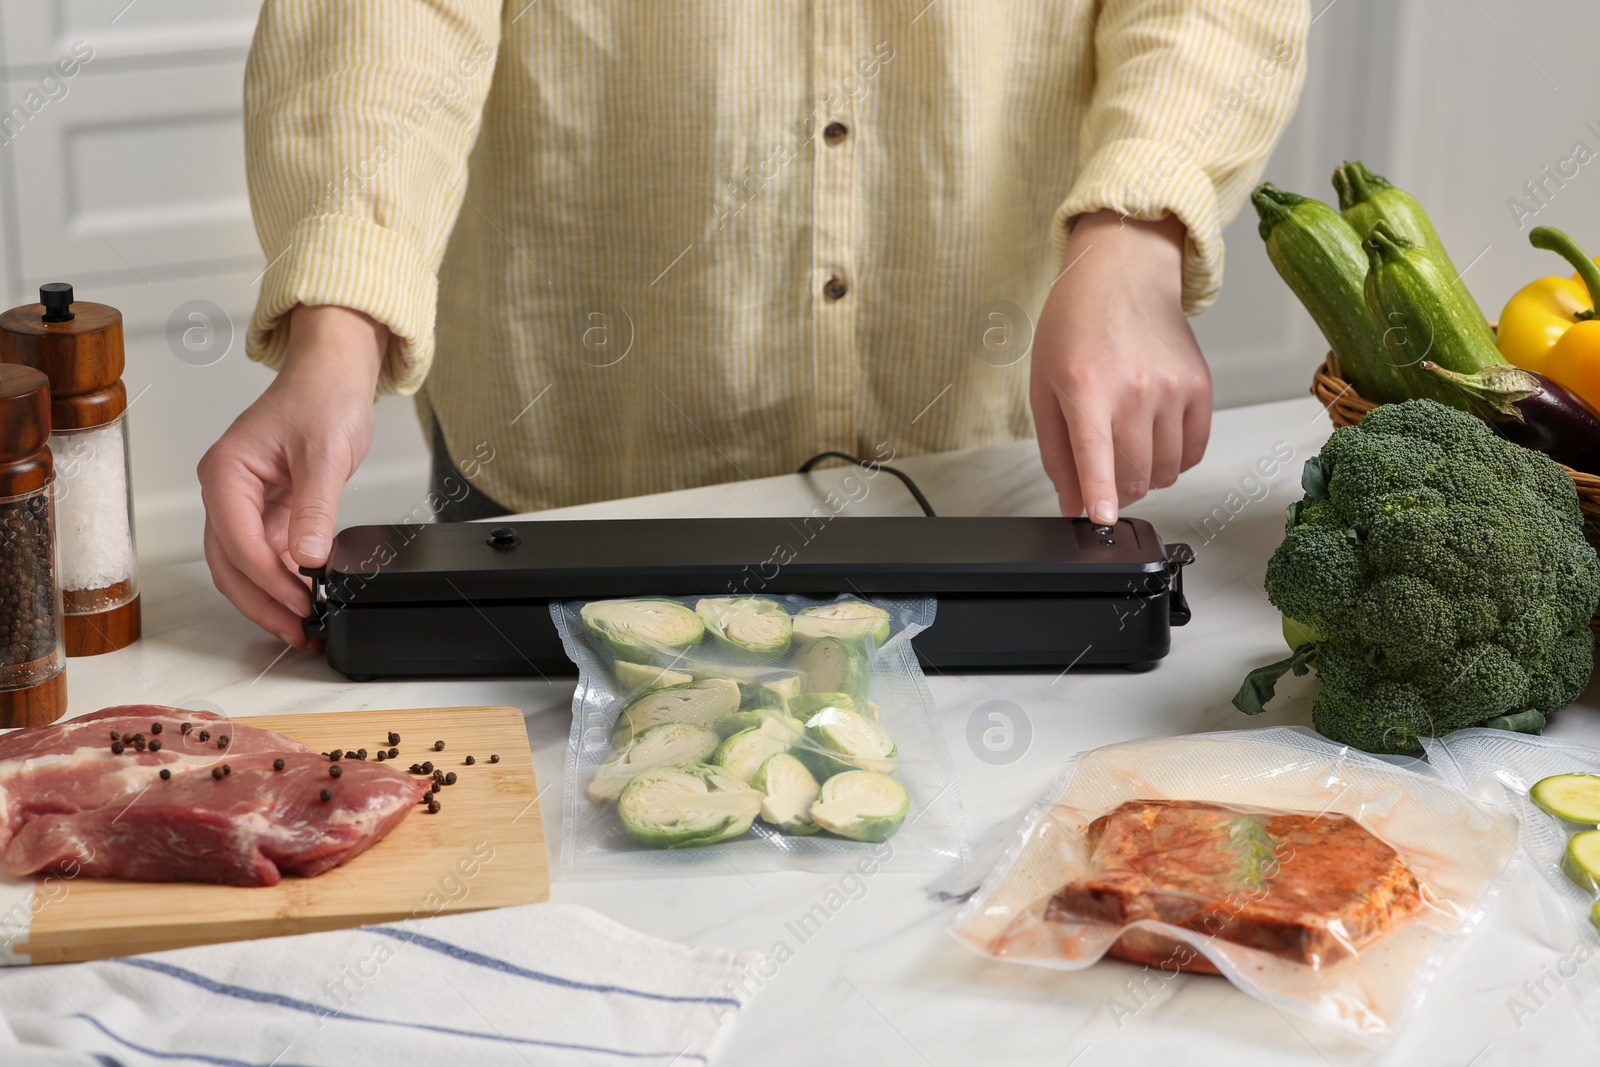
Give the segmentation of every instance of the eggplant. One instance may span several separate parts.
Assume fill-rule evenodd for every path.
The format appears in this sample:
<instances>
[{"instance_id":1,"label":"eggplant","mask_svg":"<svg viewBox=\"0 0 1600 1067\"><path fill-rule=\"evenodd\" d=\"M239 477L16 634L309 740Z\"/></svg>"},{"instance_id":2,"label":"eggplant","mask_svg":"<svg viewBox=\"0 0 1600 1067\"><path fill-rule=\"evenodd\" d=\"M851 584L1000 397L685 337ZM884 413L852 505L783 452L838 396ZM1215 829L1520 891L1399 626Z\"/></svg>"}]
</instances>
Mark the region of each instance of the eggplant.
<instances>
[{"instance_id":1,"label":"eggplant","mask_svg":"<svg viewBox=\"0 0 1600 1067\"><path fill-rule=\"evenodd\" d=\"M1548 455L1553 460L1580 471L1600 474L1600 417L1562 385L1539 374L1508 364L1494 365L1470 374L1452 372L1430 361L1422 361L1420 368L1459 392L1469 403L1470 410L1489 424L1496 434L1510 441Z\"/></svg>"}]
</instances>

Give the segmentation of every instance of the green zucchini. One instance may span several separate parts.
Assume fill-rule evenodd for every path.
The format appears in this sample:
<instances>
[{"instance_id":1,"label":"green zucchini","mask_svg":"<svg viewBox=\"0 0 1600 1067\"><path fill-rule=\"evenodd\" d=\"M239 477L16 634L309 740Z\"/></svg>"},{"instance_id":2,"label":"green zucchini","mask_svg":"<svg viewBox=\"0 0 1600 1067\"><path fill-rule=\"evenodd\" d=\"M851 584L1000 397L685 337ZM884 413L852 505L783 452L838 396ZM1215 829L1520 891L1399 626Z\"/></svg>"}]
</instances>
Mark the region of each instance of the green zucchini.
<instances>
[{"instance_id":1,"label":"green zucchini","mask_svg":"<svg viewBox=\"0 0 1600 1067\"><path fill-rule=\"evenodd\" d=\"M1592 827L1600 826L1600 775L1585 773L1566 773L1543 778L1529 790L1530 799L1543 811L1565 822Z\"/></svg>"},{"instance_id":2,"label":"green zucchini","mask_svg":"<svg viewBox=\"0 0 1600 1067\"><path fill-rule=\"evenodd\" d=\"M1571 881L1590 893L1600 892L1600 829L1578 833L1569 838L1564 855L1562 869Z\"/></svg>"},{"instance_id":3,"label":"green zucchini","mask_svg":"<svg viewBox=\"0 0 1600 1067\"><path fill-rule=\"evenodd\" d=\"M1464 375L1506 362L1496 347L1495 338L1475 304L1459 299L1450 268L1424 247L1396 233L1387 222L1377 221L1362 242L1370 261L1364 288L1366 303L1374 321L1383 328L1383 338L1392 359L1406 375L1414 396L1432 398L1446 405L1471 412L1471 399L1420 369L1424 359Z\"/></svg>"},{"instance_id":4,"label":"green zucchini","mask_svg":"<svg viewBox=\"0 0 1600 1067\"><path fill-rule=\"evenodd\" d=\"M1474 310L1482 318L1482 313L1451 260L1429 217L1416 199L1358 161L1345 163L1334 171L1332 181L1338 197L1340 212L1358 234L1366 234L1378 221L1386 222L1395 233L1428 250L1440 263L1457 292L1457 299Z\"/></svg>"},{"instance_id":5,"label":"green zucchini","mask_svg":"<svg viewBox=\"0 0 1600 1067\"><path fill-rule=\"evenodd\" d=\"M1281 190L1267 182L1254 191L1251 198L1260 218L1259 229L1269 258L1281 277L1304 305L1339 360L1342 372L1360 396L1377 403L1400 402L1413 396L1406 378L1390 359L1383 342L1383 333L1366 309L1363 289L1368 261L1357 232L1326 203Z\"/></svg>"}]
</instances>

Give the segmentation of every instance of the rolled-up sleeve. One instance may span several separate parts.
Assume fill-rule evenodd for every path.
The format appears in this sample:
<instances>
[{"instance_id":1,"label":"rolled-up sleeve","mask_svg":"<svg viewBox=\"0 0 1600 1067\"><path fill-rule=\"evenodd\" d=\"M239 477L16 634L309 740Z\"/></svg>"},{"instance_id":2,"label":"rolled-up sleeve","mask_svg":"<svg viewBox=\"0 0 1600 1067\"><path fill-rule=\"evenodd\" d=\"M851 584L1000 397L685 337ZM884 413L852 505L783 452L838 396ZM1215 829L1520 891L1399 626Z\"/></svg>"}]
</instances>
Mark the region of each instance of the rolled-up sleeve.
<instances>
[{"instance_id":1,"label":"rolled-up sleeve","mask_svg":"<svg viewBox=\"0 0 1600 1067\"><path fill-rule=\"evenodd\" d=\"M1294 110L1305 76L1305 44L1310 18L1308 0L1103 0L1093 17L1096 82L1081 137L1083 163L1055 217L1052 239L1060 253L1076 216L1106 208L1132 218L1152 220L1175 214L1186 226L1182 295L1185 311L1193 315L1212 304L1220 289L1225 259L1221 231L1237 213Z\"/></svg>"},{"instance_id":2,"label":"rolled-up sleeve","mask_svg":"<svg viewBox=\"0 0 1600 1067\"><path fill-rule=\"evenodd\" d=\"M422 384L432 359L439 263L464 197L468 156L477 135L500 40L501 0L275 0L263 8L247 63L244 89L247 176L257 232L267 261L247 338L247 356L275 367L282 362L287 340L287 312L298 304L340 305L368 313L392 333L379 390L410 394Z\"/></svg>"}]
</instances>

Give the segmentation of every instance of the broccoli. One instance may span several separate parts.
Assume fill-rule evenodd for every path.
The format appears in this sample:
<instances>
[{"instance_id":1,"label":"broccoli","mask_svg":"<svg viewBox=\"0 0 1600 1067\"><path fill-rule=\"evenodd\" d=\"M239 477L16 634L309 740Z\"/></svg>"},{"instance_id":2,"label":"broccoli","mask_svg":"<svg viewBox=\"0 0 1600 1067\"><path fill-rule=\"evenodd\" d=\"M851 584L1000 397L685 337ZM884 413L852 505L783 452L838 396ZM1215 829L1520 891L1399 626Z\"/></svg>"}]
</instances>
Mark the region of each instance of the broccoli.
<instances>
[{"instance_id":1,"label":"broccoli","mask_svg":"<svg viewBox=\"0 0 1600 1067\"><path fill-rule=\"evenodd\" d=\"M1592 672L1594 640L1588 623L1600 597L1600 561L1586 540L1574 485L1559 467L1541 454L1497 438L1481 420L1426 399L1381 406L1355 426L1338 429L1302 472L1306 497L1289 506L1286 536L1268 564L1264 588L1275 607L1317 636L1287 660L1251 672L1233 703L1248 714L1261 712L1281 674L1315 667L1321 687L1312 710L1314 728L1332 740L1377 753L1415 753L1419 739L1477 725L1534 732L1580 693Z\"/></svg>"}]
</instances>

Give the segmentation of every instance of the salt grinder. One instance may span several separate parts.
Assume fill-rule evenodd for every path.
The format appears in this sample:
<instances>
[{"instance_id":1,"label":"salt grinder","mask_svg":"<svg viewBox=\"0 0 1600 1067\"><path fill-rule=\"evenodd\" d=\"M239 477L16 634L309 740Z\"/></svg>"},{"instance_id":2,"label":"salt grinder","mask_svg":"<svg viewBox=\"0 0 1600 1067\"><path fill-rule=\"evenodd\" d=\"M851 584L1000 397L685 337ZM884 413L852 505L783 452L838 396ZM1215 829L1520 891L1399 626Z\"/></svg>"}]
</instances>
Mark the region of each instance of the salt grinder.
<instances>
[{"instance_id":1,"label":"salt grinder","mask_svg":"<svg viewBox=\"0 0 1600 1067\"><path fill-rule=\"evenodd\" d=\"M121 379L124 367L122 316L117 309L93 302L74 302L72 286L58 282L40 286L40 302L0 312L0 362L35 367L48 378L50 395L50 451L54 459L56 528L59 541L58 582L62 598L64 651L69 656L95 655L122 648L138 638L141 630L126 429L127 394Z\"/></svg>"},{"instance_id":2,"label":"salt grinder","mask_svg":"<svg viewBox=\"0 0 1600 1067\"><path fill-rule=\"evenodd\" d=\"M61 643L61 600L55 578L56 566L52 500L52 457L47 442L50 432L50 406L47 376L31 368L0 364L0 728L49 724L66 711L66 678Z\"/></svg>"}]
</instances>

